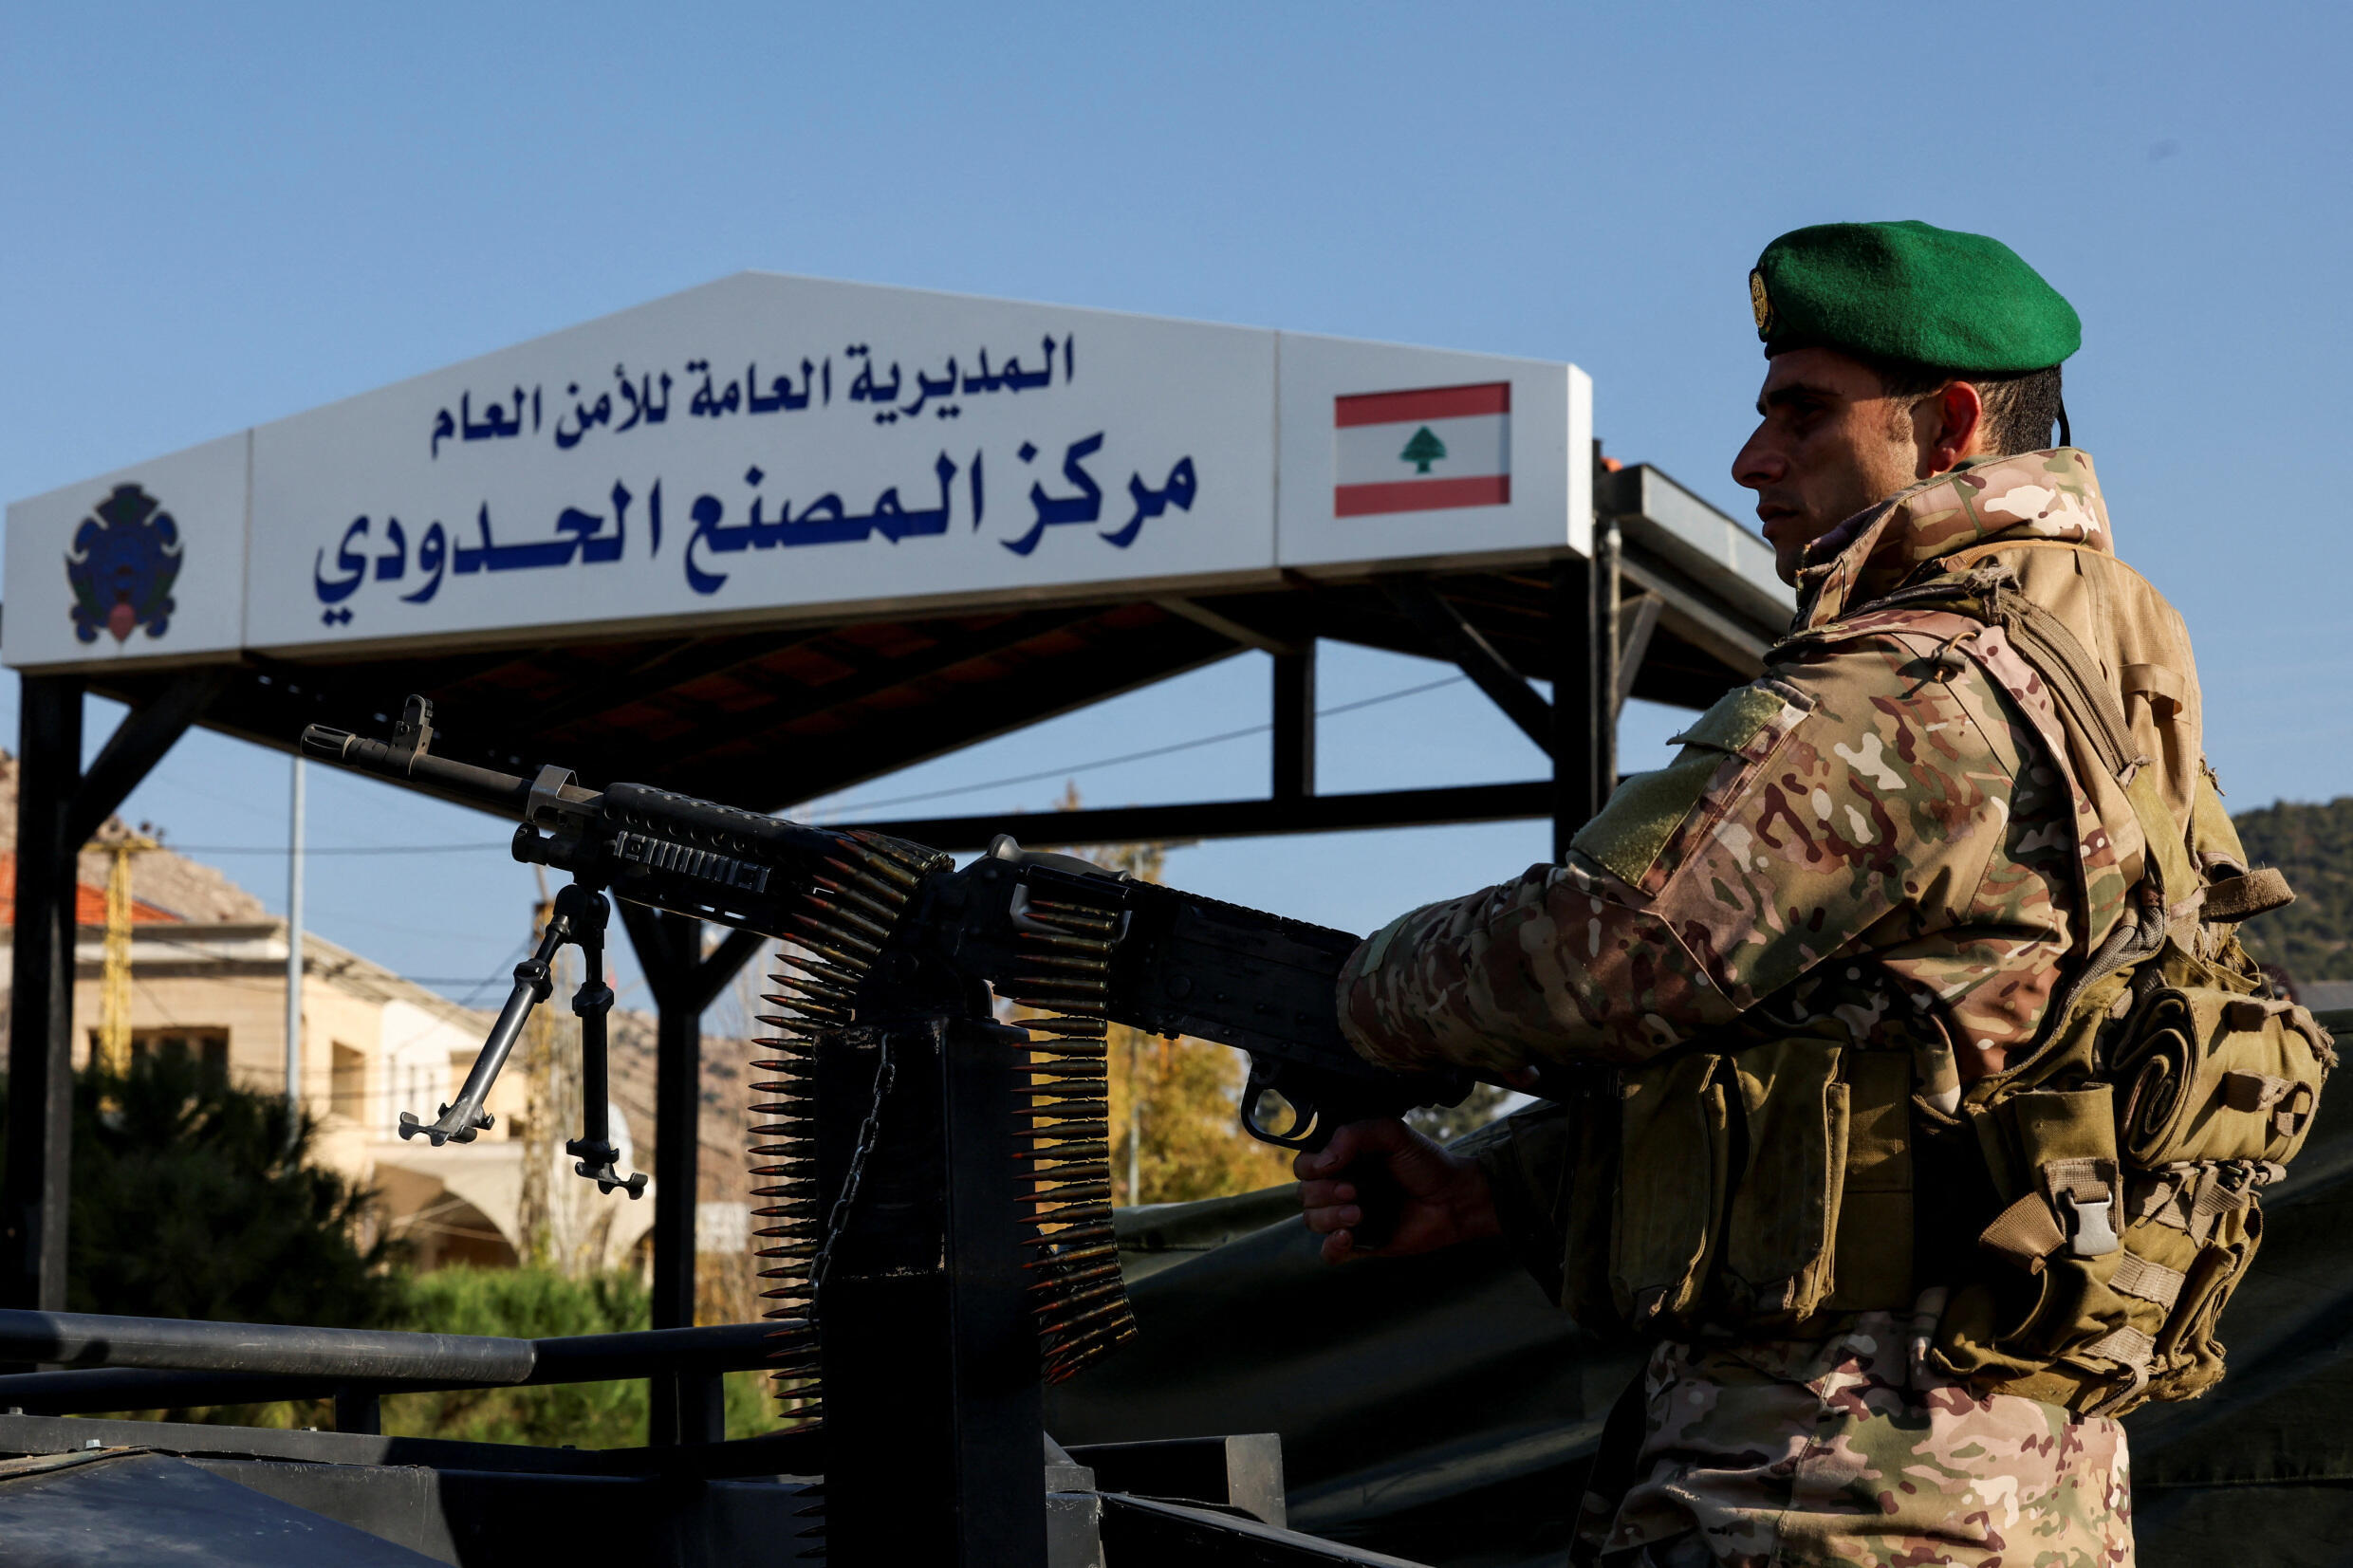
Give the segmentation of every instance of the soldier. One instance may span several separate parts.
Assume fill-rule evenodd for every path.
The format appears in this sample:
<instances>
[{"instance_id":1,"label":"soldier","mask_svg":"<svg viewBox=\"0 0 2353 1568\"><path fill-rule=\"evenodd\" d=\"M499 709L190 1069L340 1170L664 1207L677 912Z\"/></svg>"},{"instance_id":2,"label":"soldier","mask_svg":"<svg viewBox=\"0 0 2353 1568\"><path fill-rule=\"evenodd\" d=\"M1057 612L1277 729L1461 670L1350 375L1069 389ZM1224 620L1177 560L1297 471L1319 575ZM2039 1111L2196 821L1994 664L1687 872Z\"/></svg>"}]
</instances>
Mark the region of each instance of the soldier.
<instances>
[{"instance_id":1,"label":"soldier","mask_svg":"<svg viewBox=\"0 0 2353 1568\"><path fill-rule=\"evenodd\" d=\"M2179 862L2204 777L2196 679L2178 616L2116 559L2091 459L2067 445L2059 366L2081 342L2076 311L2011 250L1992 239L1910 223L1819 225L1773 240L1749 279L1767 365L1756 430L1732 464L1800 600L1794 636L1688 730L1667 768L1625 780L1562 864L1403 915L1361 945L1340 981L1343 1026L1362 1054L1390 1067L1465 1064L1547 1093L1473 1155L1449 1153L1395 1122L1361 1123L1296 1162L1307 1220L1330 1263L1358 1254L1352 1160L1385 1160L1407 1198L1384 1254L1416 1253L1499 1232L1520 1243L1540 1283L1590 1325L1627 1328L1653 1342L1645 1374L1609 1420L1574 1560L1634 1564L2116 1564L2132 1560L2124 1431L2106 1411L2170 1389L2186 1362L2103 1303L2075 1337L2047 1343L1985 1323L2079 1265L2132 1290L2115 1238L2125 1205L2114 1161L2047 1159L2034 1170L2084 1176L2007 1210L1970 1132L2085 984L2143 928L2131 901L2159 861ZM2092 765L2012 620L1948 611L1956 583L2016 595L2056 615L2122 697L2136 756L2115 777ZM2035 1231L1990 1284L2008 1237L1993 1212ZM2156 924L2182 917L2177 873Z\"/></svg>"}]
</instances>

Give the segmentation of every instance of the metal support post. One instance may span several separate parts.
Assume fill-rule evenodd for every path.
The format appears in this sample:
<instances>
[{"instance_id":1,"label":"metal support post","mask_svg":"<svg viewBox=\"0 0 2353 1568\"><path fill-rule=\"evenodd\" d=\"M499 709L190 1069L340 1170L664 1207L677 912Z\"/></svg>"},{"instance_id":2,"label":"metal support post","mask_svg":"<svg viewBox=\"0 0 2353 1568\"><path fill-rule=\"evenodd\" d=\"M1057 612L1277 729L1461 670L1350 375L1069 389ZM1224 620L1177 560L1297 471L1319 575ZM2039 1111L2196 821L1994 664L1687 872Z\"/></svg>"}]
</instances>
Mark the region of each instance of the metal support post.
<instances>
[{"instance_id":1,"label":"metal support post","mask_svg":"<svg viewBox=\"0 0 2353 1568\"><path fill-rule=\"evenodd\" d=\"M1427 643L1433 655L1452 660L1541 748L1550 750L1558 719L1556 705L1547 703L1471 622L1425 581L1391 580L1382 584L1386 597Z\"/></svg>"},{"instance_id":2,"label":"metal support post","mask_svg":"<svg viewBox=\"0 0 2353 1568\"><path fill-rule=\"evenodd\" d=\"M734 930L707 958L701 952L702 922L623 901L620 911L658 1005L654 1205L655 1212L652 1326L658 1329L694 1326L700 1104L699 1050L702 1014L766 938L754 932ZM723 1434L722 1391L717 1375L691 1373L652 1378L650 1443L657 1445L718 1441Z\"/></svg>"},{"instance_id":3,"label":"metal support post","mask_svg":"<svg viewBox=\"0 0 2353 1568\"><path fill-rule=\"evenodd\" d=\"M1621 662L1625 651L1621 639L1621 612L1622 536L1615 521L1597 521L1595 552L1592 566L1592 609L1591 638L1594 677L1592 684L1594 810L1597 814L1615 788L1619 771L1617 751L1618 717L1622 684Z\"/></svg>"},{"instance_id":4,"label":"metal support post","mask_svg":"<svg viewBox=\"0 0 2353 1568\"><path fill-rule=\"evenodd\" d=\"M334 1430L339 1432L377 1435L381 1433L380 1403L379 1393L373 1389L354 1384L339 1387L332 1399Z\"/></svg>"},{"instance_id":5,"label":"metal support post","mask_svg":"<svg viewBox=\"0 0 2353 1568\"><path fill-rule=\"evenodd\" d=\"M1301 651L1275 655L1272 660L1272 795L1277 799L1301 800L1315 795L1315 728L1316 650L1311 640Z\"/></svg>"},{"instance_id":6,"label":"metal support post","mask_svg":"<svg viewBox=\"0 0 2353 1568\"><path fill-rule=\"evenodd\" d=\"M291 762L287 910L287 941L285 1022L285 1083L289 1115L287 1135L289 1144L298 1139L303 1109L303 983L304 977L306 764L299 752Z\"/></svg>"},{"instance_id":7,"label":"metal support post","mask_svg":"<svg viewBox=\"0 0 2353 1568\"><path fill-rule=\"evenodd\" d=\"M818 1065L820 1204L829 1211L856 1169L861 1172L817 1291L826 1434L825 1554L841 1565L918 1563L967 1568L1028 1568L1047 1562L1037 1328L1028 1306L1022 1201L1028 1171L1015 1140L1018 1031L983 1020L928 1018L846 1029L824 1042ZM868 1116L879 1085L886 1087L878 1114Z\"/></svg>"},{"instance_id":8,"label":"metal support post","mask_svg":"<svg viewBox=\"0 0 2353 1568\"><path fill-rule=\"evenodd\" d=\"M1595 788L1595 651L1592 623L1592 580L1595 574L1586 561L1570 559L1557 562L1553 569L1550 614L1554 671L1551 751L1553 766L1552 811L1554 861L1565 860L1571 838L1598 810Z\"/></svg>"},{"instance_id":9,"label":"metal support post","mask_svg":"<svg viewBox=\"0 0 2353 1568\"><path fill-rule=\"evenodd\" d=\"M68 837L74 795L82 775L83 684L76 676L28 676L21 681L17 839L9 1066L8 1134L0 1230L8 1254L0 1278L0 1298L8 1306L57 1311L65 1309L72 1095L71 1035L78 842Z\"/></svg>"},{"instance_id":10,"label":"metal support post","mask_svg":"<svg viewBox=\"0 0 2353 1568\"><path fill-rule=\"evenodd\" d=\"M82 767L83 682L75 676L24 676L20 686L19 806L9 1060L8 1148L0 1174L0 1304L57 1312L65 1306L72 1091L72 1000L78 852L220 691L227 674L215 669L179 675L152 701L127 714L86 770Z\"/></svg>"}]
</instances>

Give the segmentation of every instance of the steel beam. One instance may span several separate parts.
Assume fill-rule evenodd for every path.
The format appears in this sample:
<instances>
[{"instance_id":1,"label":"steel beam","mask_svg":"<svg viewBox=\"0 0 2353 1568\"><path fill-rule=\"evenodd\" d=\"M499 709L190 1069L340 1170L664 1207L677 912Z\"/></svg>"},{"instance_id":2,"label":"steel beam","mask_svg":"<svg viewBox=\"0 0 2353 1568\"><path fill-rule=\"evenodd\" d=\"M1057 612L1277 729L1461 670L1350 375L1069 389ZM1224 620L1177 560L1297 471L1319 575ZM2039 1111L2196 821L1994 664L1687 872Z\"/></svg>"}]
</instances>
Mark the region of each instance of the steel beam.
<instances>
[{"instance_id":1,"label":"steel beam","mask_svg":"<svg viewBox=\"0 0 2353 1568\"><path fill-rule=\"evenodd\" d=\"M10 1008L9 1134L5 1166L0 1168L0 1306L59 1310L65 1305L72 1119L72 1007L77 869L80 849L224 687L226 671L207 670L181 674L121 721L85 775L82 766L84 682L80 676L25 676L21 683L17 856Z\"/></svg>"},{"instance_id":2,"label":"steel beam","mask_svg":"<svg viewBox=\"0 0 2353 1568\"><path fill-rule=\"evenodd\" d=\"M1620 711L1630 697L1665 605L1659 595L1644 592L1621 606L1618 643L1618 671L1613 711Z\"/></svg>"},{"instance_id":3,"label":"steel beam","mask_svg":"<svg viewBox=\"0 0 2353 1568\"><path fill-rule=\"evenodd\" d=\"M28 675L21 680L18 798L7 1148L0 1178L0 1301L11 1307L60 1310L65 1305L72 1101L71 1043L76 865L80 841L69 838L83 739L83 686L79 677Z\"/></svg>"},{"instance_id":4,"label":"steel beam","mask_svg":"<svg viewBox=\"0 0 2353 1568\"><path fill-rule=\"evenodd\" d=\"M1555 672L1552 730L1548 747L1553 765L1548 814L1552 820L1552 858L1556 862L1566 858L1572 837L1598 810L1596 781L1597 705L1595 701L1596 660L1592 581L1596 575L1584 559L1564 559L1554 563L1550 613Z\"/></svg>"},{"instance_id":5,"label":"steel beam","mask_svg":"<svg viewBox=\"0 0 2353 1568\"><path fill-rule=\"evenodd\" d=\"M1426 640L1434 654L1457 665L1540 748L1550 751L1554 743L1554 709L1493 647L1484 636L1425 581L1417 579L1384 581L1383 592Z\"/></svg>"},{"instance_id":6,"label":"steel beam","mask_svg":"<svg viewBox=\"0 0 2353 1568\"><path fill-rule=\"evenodd\" d=\"M841 825L877 831L948 851L980 850L998 833L1009 833L1028 847L1281 835L1465 823L1540 818L1552 814L1553 782L1534 781L1390 791L1048 812L855 822Z\"/></svg>"},{"instance_id":7,"label":"steel beam","mask_svg":"<svg viewBox=\"0 0 2353 1568\"><path fill-rule=\"evenodd\" d=\"M1591 613L1588 640L1591 652L1592 736L1589 764L1595 789L1588 817L1599 812L1607 793L1599 781L1617 777L1618 693L1625 683L1621 636L1622 536L1614 520L1596 519L1595 550L1590 567Z\"/></svg>"},{"instance_id":8,"label":"steel beam","mask_svg":"<svg viewBox=\"0 0 2353 1568\"><path fill-rule=\"evenodd\" d=\"M1272 661L1272 795L1279 800L1303 800L1315 795L1316 763L1316 651L1311 640L1304 650L1276 655Z\"/></svg>"},{"instance_id":9,"label":"steel beam","mask_svg":"<svg viewBox=\"0 0 2353 1568\"><path fill-rule=\"evenodd\" d=\"M1152 602L1168 613L1195 622L1242 646L1255 648L1278 656L1302 651L1302 643L1267 634L1196 601L1179 597L1155 598Z\"/></svg>"},{"instance_id":10,"label":"steel beam","mask_svg":"<svg viewBox=\"0 0 2353 1568\"><path fill-rule=\"evenodd\" d=\"M88 769L79 777L66 822L67 839L78 851L205 710L229 681L230 671L224 667L191 672L176 678L151 701L126 714Z\"/></svg>"},{"instance_id":11,"label":"steel beam","mask_svg":"<svg viewBox=\"0 0 2353 1568\"><path fill-rule=\"evenodd\" d=\"M620 900L619 909L658 1005L652 1319L655 1329L686 1328L694 1324L700 1107L700 1035L702 1016L717 994L767 938L756 932L733 930L706 958L701 950L702 922ZM651 1444L717 1442L724 1427L721 1390L716 1374L690 1373L651 1379Z\"/></svg>"}]
</instances>

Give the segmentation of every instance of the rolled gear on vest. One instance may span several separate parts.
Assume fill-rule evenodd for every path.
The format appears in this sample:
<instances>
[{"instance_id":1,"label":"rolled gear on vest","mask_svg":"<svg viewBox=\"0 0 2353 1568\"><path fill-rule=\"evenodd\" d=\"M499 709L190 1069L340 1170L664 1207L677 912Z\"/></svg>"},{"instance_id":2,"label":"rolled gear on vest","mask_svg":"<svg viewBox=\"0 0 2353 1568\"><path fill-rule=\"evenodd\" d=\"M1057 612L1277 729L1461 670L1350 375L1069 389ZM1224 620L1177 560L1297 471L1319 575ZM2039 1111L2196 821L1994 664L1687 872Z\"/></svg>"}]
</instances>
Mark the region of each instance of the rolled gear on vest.
<instances>
[{"instance_id":1,"label":"rolled gear on vest","mask_svg":"<svg viewBox=\"0 0 2353 1568\"><path fill-rule=\"evenodd\" d=\"M2279 1179L2302 1145L2335 1055L2331 1038L2307 1009L2275 995L2234 934L2237 922L2293 896L2276 871L2253 871L2203 769L2186 839L2165 808L2107 673L2059 618L2025 596L2007 566L1970 566L1967 551L1941 575L1889 597L1922 606L1939 600L1989 628L1964 645L1992 648L1995 629L2040 680L2078 775L2097 766L2122 793L2143 841L2143 871L2122 918L2050 1007L2044 1043L2015 1066L1970 1084L1955 1125L1969 1129L2004 1206L1977 1236L1981 1253L2002 1264L1987 1277L1957 1282L1936 1335L1932 1359L1940 1370L1977 1385L2102 1414L2121 1414L2152 1398L2194 1398L2223 1375L2217 1318L2260 1245L2259 1190ZM2032 693L2009 675L2023 706Z\"/></svg>"}]
</instances>

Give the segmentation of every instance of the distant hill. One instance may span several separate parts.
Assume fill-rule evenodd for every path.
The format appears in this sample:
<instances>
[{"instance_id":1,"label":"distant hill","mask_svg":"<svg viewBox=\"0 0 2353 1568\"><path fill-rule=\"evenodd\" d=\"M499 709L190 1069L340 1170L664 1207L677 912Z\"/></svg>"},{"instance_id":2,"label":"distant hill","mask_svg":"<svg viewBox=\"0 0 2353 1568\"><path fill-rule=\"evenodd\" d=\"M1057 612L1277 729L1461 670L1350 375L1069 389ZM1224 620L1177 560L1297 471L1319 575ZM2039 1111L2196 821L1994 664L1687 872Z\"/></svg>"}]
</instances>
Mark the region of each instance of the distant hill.
<instances>
[{"instance_id":1,"label":"distant hill","mask_svg":"<svg viewBox=\"0 0 2353 1568\"><path fill-rule=\"evenodd\" d=\"M2250 950L2260 959L2282 966L2298 982L2353 981L2353 795L2324 803L2279 803L2240 813L2233 818L2252 864L2277 867L2286 876L2298 899L2288 908L2251 919L2241 932Z\"/></svg>"}]
</instances>

